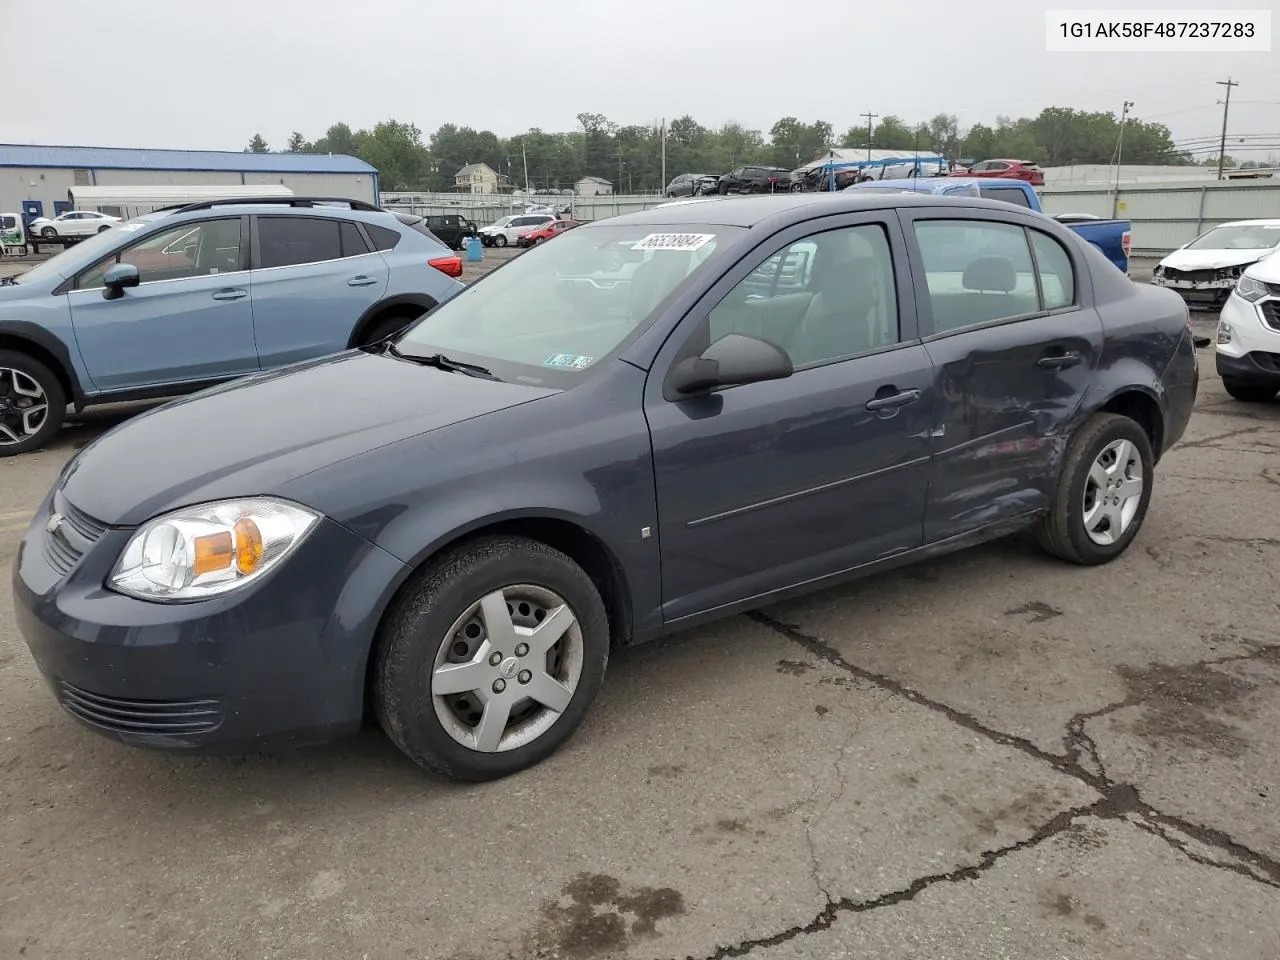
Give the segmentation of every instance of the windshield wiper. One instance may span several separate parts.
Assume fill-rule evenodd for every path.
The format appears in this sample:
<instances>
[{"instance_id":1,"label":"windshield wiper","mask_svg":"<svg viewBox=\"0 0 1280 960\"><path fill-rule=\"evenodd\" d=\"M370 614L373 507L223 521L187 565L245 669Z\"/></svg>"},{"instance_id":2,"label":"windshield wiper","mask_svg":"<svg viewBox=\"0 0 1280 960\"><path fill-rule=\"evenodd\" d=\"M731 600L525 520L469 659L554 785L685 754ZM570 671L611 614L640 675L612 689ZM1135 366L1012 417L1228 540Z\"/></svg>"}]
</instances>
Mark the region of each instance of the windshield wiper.
<instances>
[{"instance_id":1,"label":"windshield wiper","mask_svg":"<svg viewBox=\"0 0 1280 960\"><path fill-rule=\"evenodd\" d=\"M463 373L472 376L493 380L500 380L488 368L451 359L440 353L425 356L403 353L393 343L387 342L385 352L398 359L423 365L435 367L445 371Z\"/></svg>"}]
</instances>

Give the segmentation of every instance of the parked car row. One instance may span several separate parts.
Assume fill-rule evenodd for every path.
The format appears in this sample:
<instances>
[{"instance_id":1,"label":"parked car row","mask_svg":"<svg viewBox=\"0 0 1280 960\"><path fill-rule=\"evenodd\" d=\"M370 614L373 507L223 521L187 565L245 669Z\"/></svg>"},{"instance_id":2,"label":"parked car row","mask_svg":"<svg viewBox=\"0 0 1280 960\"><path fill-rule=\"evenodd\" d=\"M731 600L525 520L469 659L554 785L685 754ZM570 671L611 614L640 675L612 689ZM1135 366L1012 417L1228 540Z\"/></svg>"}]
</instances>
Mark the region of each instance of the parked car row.
<instances>
[{"instance_id":1,"label":"parked car row","mask_svg":"<svg viewBox=\"0 0 1280 960\"><path fill-rule=\"evenodd\" d=\"M476 781L508 775L551 756L586 718L614 648L1029 528L1048 553L1080 566L1109 563L1131 546L1149 509L1157 462L1183 435L1197 394L1198 368L1185 303L1159 286L1133 284L1077 232L1029 210L976 197L846 190L819 204L789 195L674 203L569 229L463 290L431 265L447 253L421 223L374 209L210 203L127 223L0 289L2 315L14 330L43 329L20 364L0 353L5 429L43 437L67 378L97 390L253 374L131 419L75 454L36 511L13 566L14 616L53 695L71 717L122 743L189 752L302 745L350 733L372 718L415 764ZM398 291L426 289L434 278L438 305L404 332Z\"/></svg>"}]
</instances>

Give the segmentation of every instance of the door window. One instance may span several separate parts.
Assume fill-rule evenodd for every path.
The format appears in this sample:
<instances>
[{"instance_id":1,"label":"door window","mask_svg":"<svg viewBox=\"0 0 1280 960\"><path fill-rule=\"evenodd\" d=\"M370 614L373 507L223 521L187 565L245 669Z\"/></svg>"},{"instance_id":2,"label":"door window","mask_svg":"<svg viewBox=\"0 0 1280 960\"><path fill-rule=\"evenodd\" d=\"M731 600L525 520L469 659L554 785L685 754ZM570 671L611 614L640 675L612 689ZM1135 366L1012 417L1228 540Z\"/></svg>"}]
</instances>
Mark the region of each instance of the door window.
<instances>
[{"instance_id":1,"label":"door window","mask_svg":"<svg viewBox=\"0 0 1280 960\"><path fill-rule=\"evenodd\" d=\"M1044 309L1049 310L1059 309L1073 305L1075 301L1075 285L1074 272L1071 260L1063 245L1055 239L1038 231L1029 230L1041 287Z\"/></svg>"},{"instance_id":2,"label":"door window","mask_svg":"<svg viewBox=\"0 0 1280 960\"><path fill-rule=\"evenodd\" d=\"M153 235L125 249L80 274L76 282L76 288L82 290L102 287L105 273L115 263L132 264L138 268L141 283L182 279L240 271L241 219L237 217L185 224Z\"/></svg>"},{"instance_id":3,"label":"door window","mask_svg":"<svg viewBox=\"0 0 1280 960\"><path fill-rule=\"evenodd\" d=\"M899 320L892 258L887 234L881 225L866 225L822 232L792 243L766 260L739 283L708 315L708 344L734 332L767 340L786 350L797 368L815 366L861 355L899 342Z\"/></svg>"},{"instance_id":4,"label":"door window","mask_svg":"<svg viewBox=\"0 0 1280 960\"><path fill-rule=\"evenodd\" d=\"M980 324L1037 313L1042 309L1029 245L1023 227L1005 223L961 220L916 221L914 228L920 250L934 321L934 333L944 333Z\"/></svg>"},{"instance_id":5,"label":"door window","mask_svg":"<svg viewBox=\"0 0 1280 960\"><path fill-rule=\"evenodd\" d=\"M343 255L338 221L309 217L284 217L262 216L257 219L261 269L298 265L340 259Z\"/></svg>"}]
</instances>

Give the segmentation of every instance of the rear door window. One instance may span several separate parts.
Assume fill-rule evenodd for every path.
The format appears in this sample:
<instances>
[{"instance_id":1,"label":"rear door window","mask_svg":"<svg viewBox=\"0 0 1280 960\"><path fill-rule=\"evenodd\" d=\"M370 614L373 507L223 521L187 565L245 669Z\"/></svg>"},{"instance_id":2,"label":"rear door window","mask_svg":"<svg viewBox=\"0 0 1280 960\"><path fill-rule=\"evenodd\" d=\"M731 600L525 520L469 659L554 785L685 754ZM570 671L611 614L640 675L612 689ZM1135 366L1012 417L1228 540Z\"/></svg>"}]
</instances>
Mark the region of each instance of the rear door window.
<instances>
[{"instance_id":1,"label":"rear door window","mask_svg":"<svg viewBox=\"0 0 1280 960\"><path fill-rule=\"evenodd\" d=\"M1042 310L1037 276L1025 230L1014 224L975 220L922 220L915 223L914 228L921 255L932 310L935 335L991 322L1034 314Z\"/></svg>"},{"instance_id":2,"label":"rear door window","mask_svg":"<svg viewBox=\"0 0 1280 960\"><path fill-rule=\"evenodd\" d=\"M338 221L318 218L259 216L257 220L260 256L259 269L268 269L341 259L343 255Z\"/></svg>"},{"instance_id":3,"label":"rear door window","mask_svg":"<svg viewBox=\"0 0 1280 960\"><path fill-rule=\"evenodd\" d=\"M980 187L980 193L982 197L1000 201L1027 208L1031 206L1028 198L1025 192L1018 188L998 187Z\"/></svg>"}]
</instances>

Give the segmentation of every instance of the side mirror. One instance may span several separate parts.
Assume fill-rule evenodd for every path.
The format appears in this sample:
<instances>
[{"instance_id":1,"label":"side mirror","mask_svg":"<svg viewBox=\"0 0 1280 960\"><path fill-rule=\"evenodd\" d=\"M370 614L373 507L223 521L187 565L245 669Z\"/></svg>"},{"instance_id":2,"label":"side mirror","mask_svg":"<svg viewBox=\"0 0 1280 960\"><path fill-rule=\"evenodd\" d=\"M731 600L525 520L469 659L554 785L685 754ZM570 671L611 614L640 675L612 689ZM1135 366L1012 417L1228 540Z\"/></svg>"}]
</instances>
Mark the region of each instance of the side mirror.
<instances>
[{"instance_id":1,"label":"side mirror","mask_svg":"<svg viewBox=\"0 0 1280 960\"><path fill-rule=\"evenodd\" d=\"M707 392L716 388L787 378L794 372L792 361L781 348L765 340L738 334L728 334L709 346L699 357L682 360L673 368L669 382L670 388L678 394L688 396Z\"/></svg>"},{"instance_id":2,"label":"side mirror","mask_svg":"<svg viewBox=\"0 0 1280 960\"><path fill-rule=\"evenodd\" d=\"M109 268L104 275L104 299L116 299L122 296L125 288L137 287L140 283L140 274L138 269L135 265L126 263L118 263Z\"/></svg>"}]
</instances>

